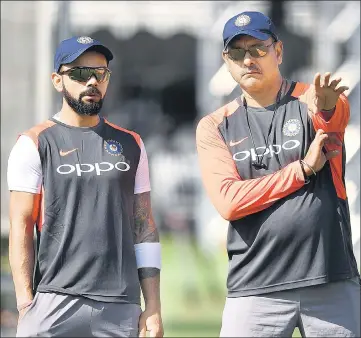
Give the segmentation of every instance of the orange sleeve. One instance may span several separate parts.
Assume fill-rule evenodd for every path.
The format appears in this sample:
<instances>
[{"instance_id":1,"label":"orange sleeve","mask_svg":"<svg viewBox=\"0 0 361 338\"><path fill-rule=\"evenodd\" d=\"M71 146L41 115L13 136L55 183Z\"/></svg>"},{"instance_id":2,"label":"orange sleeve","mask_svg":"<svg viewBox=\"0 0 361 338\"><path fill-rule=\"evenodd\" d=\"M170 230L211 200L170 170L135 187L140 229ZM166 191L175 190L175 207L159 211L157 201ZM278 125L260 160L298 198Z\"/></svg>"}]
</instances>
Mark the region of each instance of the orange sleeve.
<instances>
[{"instance_id":1,"label":"orange sleeve","mask_svg":"<svg viewBox=\"0 0 361 338\"><path fill-rule=\"evenodd\" d=\"M345 130L349 121L350 116L350 112L348 100L345 95L341 94L336 104L335 111L333 115L329 121L325 121L320 113L312 114L312 120L315 130L321 129L327 132L332 132L343 133Z\"/></svg>"},{"instance_id":2,"label":"orange sleeve","mask_svg":"<svg viewBox=\"0 0 361 338\"><path fill-rule=\"evenodd\" d=\"M341 93L336 105L335 111L333 115L329 121L325 121L320 114L313 114L312 119L315 130L321 129L327 132L333 132L337 139L342 143L344 142L344 138L345 130L349 121L350 113L349 103L347 97ZM342 155L341 154L329 160L332 174L333 180L338 197L345 200L347 198L346 189L343 180L343 168L344 168ZM334 144L325 144L325 148L327 152L334 150L338 150L342 153L344 150L342 147Z\"/></svg>"},{"instance_id":3,"label":"orange sleeve","mask_svg":"<svg viewBox=\"0 0 361 338\"><path fill-rule=\"evenodd\" d=\"M231 154L218 130L218 122L210 115L201 120L197 126L196 137L197 148L203 184L211 201L221 216L227 220L236 220L251 214L264 210L278 200L296 191L304 185L304 178L300 163L297 161L292 163L275 173L254 179L243 180L239 175Z\"/></svg>"},{"instance_id":4,"label":"orange sleeve","mask_svg":"<svg viewBox=\"0 0 361 338\"><path fill-rule=\"evenodd\" d=\"M39 134L43 132L45 130L55 125L56 123L50 120L48 120L44 122L35 126L19 135L17 136L20 137L21 135L25 135L32 139L38 149L39 144L38 140L39 136Z\"/></svg>"},{"instance_id":5,"label":"orange sleeve","mask_svg":"<svg viewBox=\"0 0 361 338\"><path fill-rule=\"evenodd\" d=\"M341 94L336 104L335 110L332 116L328 121L324 120L321 113L316 111L315 105L313 101L314 95L314 86L309 84L301 83L297 83L295 88L293 92L293 96L298 97L301 102L305 103L308 107L308 113L312 121L315 130L321 129L326 132L330 132L343 133L345 130L349 121L350 116L350 112L349 103L347 97L343 94Z\"/></svg>"},{"instance_id":6,"label":"orange sleeve","mask_svg":"<svg viewBox=\"0 0 361 338\"><path fill-rule=\"evenodd\" d=\"M349 121L350 115L350 109L347 97L343 94L341 94L336 104L335 110L331 118L327 121L324 120L321 114L316 112L312 100L310 99L313 89L313 85L302 83L297 83L293 92L292 95L299 98L298 99L308 105L308 113L312 121L315 130L321 129L329 133L334 133L338 140L343 143L345 130ZM346 189L343 180L343 174L344 168L342 155L341 154L329 160L333 179L338 198L345 199L347 198ZM332 144L325 144L325 151L338 150L342 153L344 151L342 147Z\"/></svg>"}]
</instances>

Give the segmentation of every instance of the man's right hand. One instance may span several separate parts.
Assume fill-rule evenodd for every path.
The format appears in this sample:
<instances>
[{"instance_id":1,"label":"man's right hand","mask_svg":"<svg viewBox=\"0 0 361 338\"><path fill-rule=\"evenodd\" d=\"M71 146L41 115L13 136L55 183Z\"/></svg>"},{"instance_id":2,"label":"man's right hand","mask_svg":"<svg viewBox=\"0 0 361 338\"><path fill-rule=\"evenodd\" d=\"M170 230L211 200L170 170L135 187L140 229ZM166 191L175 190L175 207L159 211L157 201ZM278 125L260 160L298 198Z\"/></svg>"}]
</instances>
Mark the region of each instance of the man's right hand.
<instances>
[{"instance_id":1,"label":"man's right hand","mask_svg":"<svg viewBox=\"0 0 361 338\"><path fill-rule=\"evenodd\" d=\"M326 161L339 155L340 152L337 150L332 150L326 153L323 152L322 148L326 143L333 144L340 146L343 144L339 141L334 133L326 133L321 129L319 129L316 134L315 138L311 144L305 157L303 160L305 162L316 172L320 171L325 165ZM306 175L309 176L313 175L312 171L307 165L303 165Z\"/></svg>"}]
</instances>

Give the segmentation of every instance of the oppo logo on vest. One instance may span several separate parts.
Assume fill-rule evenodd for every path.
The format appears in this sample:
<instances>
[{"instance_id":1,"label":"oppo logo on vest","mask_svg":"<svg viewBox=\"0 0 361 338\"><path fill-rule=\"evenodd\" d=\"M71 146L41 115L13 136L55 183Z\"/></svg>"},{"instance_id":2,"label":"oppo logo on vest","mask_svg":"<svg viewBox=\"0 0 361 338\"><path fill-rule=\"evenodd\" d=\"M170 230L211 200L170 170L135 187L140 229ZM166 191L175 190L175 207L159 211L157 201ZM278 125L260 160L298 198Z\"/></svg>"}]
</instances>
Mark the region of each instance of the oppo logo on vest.
<instances>
[{"instance_id":1,"label":"oppo logo on vest","mask_svg":"<svg viewBox=\"0 0 361 338\"><path fill-rule=\"evenodd\" d=\"M282 151L287 151L298 148L300 146L300 142L297 140L289 140L287 141L281 145L273 144L275 145L269 145L266 150L266 146L257 147L256 149L252 148L249 150L242 151L238 152L233 155L233 160L238 161L243 161L250 157L251 157L252 161L256 161L257 157L257 156L261 157L264 151L266 151L265 152L264 156L268 155L273 158L274 154L278 154Z\"/></svg>"},{"instance_id":2,"label":"oppo logo on vest","mask_svg":"<svg viewBox=\"0 0 361 338\"><path fill-rule=\"evenodd\" d=\"M76 165L66 164L61 165L57 168L57 172L62 175L66 175L71 174L75 172L77 176L81 176L84 174L90 174L94 172L98 176L102 175L102 173L111 171L116 170L125 172L130 170L130 165L125 162L118 162L114 164L107 162L100 162L102 163L86 164L74 164Z\"/></svg>"}]
</instances>

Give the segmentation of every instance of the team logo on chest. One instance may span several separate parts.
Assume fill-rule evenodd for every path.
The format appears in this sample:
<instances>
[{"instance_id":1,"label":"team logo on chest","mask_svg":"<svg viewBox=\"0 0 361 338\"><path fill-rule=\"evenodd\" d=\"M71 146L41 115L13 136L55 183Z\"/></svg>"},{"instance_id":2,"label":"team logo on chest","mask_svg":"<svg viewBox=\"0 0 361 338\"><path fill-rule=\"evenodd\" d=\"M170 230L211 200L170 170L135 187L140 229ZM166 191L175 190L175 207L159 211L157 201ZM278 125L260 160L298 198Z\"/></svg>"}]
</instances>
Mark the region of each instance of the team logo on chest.
<instances>
[{"instance_id":1,"label":"team logo on chest","mask_svg":"<svg viewBox=\"0 0 361 338\"><path fill-rule=\"evenodd\" d=\"M123 149L122 145L118 142L114 140L107 140L105 141L104 142L104 148L106 151L108 153L113 156L119 156L122 154L123 150Z\"/></svg>"},{"instance_id":2,"label":"team logo on chest","mask_svg":"<svg viewBox=\"0 0 361 338\"><path fill-rule=\"evenodd\" d=\"M287 136L293 136L297 135L300 131L301 127L301 124L299 120L295 119L289 119L284 125L282 130L284 135Z\"/></svg>"}]
</instances>

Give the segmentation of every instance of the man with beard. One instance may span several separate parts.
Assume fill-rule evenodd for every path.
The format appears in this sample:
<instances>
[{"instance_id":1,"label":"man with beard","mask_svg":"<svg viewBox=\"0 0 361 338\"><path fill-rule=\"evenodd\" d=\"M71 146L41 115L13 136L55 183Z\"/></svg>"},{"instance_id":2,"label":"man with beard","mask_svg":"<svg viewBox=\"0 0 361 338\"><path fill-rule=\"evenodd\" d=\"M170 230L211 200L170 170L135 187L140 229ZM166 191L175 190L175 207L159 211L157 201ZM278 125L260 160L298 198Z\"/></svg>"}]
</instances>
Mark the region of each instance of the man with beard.
<instances>
[{"instance_id":1,"label":"man with beard","mask_svg":"<svg viewBox=\"0 0 361 338\"><path fill-rule=\"evenodd\" d=\"M352 248L351 230L344 176L345 172L344 135L350 114L348 100L343 93L349 88L343 85L341 77L332 79L330 73L315 75L313 85L284 79L279 69L283 56L283 45L270 18L258 12L244 12L229 19L224 27L222 56L232 76L242 89L242 95L201 120L197 128L197 146L204 185L213 204L220 214L229 221L227 244L229 267L227 283L228 293L223 314L221 337L291 337L295 327L299 327L303 337L360 337L360 278Z\"/></svg>"},{"instance_id":2,"label":"man with beard","mask_svg":"<svg viewBox=\"0 0 361 338\"><path fill-rule=\"evenodd\" d=\"M113 59L111 51L99 42L88 37L73 37L60 43L55 55L52 82L56 90L64 95L61 110L47 121L28 130L21 135L13 148L8 161L8 182L10 193L10 217L9 256L15 287L19 318L17 336L101 336L126 337L138 335L145 337L148 330L153 337L163 337L159 291L160 253L159 237L151 212L149 173L146 151L139 135L110 123L99 115L110 78L109 61ZM140 288L144 294L145 312L140 311ZM33 240L34 224L37 236L35 260Z\"/></svg>"}]
</instances>

